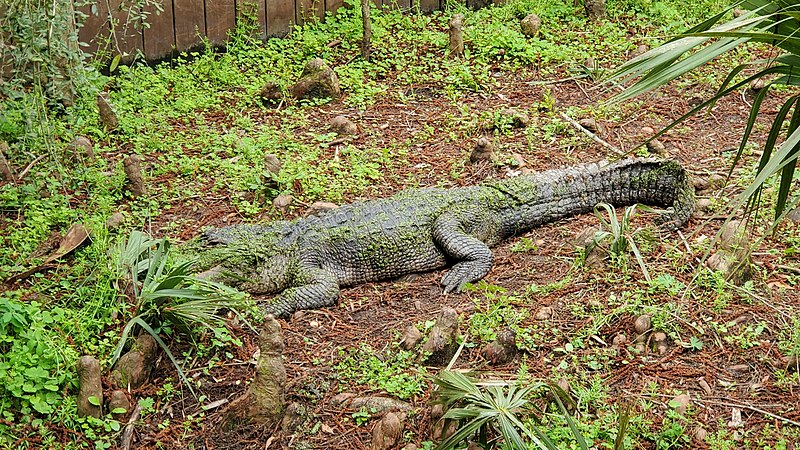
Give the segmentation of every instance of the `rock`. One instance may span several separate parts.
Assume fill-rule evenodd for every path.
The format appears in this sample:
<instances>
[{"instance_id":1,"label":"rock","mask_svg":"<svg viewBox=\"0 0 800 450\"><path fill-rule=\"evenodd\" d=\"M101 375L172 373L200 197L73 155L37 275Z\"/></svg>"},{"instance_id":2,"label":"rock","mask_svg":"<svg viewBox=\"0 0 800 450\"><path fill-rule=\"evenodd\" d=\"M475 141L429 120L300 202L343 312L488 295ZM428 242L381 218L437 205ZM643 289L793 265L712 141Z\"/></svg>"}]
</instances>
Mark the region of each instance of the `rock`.
<instances>
[{"instance_id":1,"label":"rock","mask_svg":"<svg viewBox=\"0 0 800 450\"><path fill-rule=\"evenodd\" d=\"M652 127L646 126L645 126L640 129L641 134L648 136L652 135L656 132L655 131Z\"/></svg>"},{"instance_id":2,"label":"rock","mask_svg":"<svg viewBox=\"0 0 800 450\"><path fill-rule=\"evenodd\" d=\"M650 47L644 44L643 44L641 45L640 45L630 53L630 58L633 59L642 55L648 52Z\"/></svg>"},{"instance_id":3,"label":"rock","mask_svg":"<svg viewBox=\"0 0 800 450\"><path fill-rule=\"evenodd\" d=\"M342 115L338 115L332 119L330 124L331 130L339 135L354 135L358 134L358 128L356 124L344 116Z\"/></svg>"},{"instance_id":4,"label":"rock","mask_svg":"<svg viewBox=\"0 0 800 450\"><path fill-rule=\"evenodd\" d=\"M584 128L591 132L597 134L600 128L597 122L594 118L584 118L580 119L578 123Z\"/></svg>"},{"instance_id":5,"label":"rock","mask_svg":"<svg viewBox=\"0 0 800 450\"><path fill-rule=\"evenodd\" d=\"M495 161L496 159L494 144L486 137L480 137L477 141L475 146L470 156L470 163L476 163L480 161Z\"/></svg>"},{"instance_id":6,"label":"rock","mask_svg":"<svg viewBox=\"0 0 800 450\"><path fill-rule=\"evenodd\" d=\"M401 347L407 350L413 349L422 339L422 334L416 326L410 325L405 329L400 344Z\"/></svg>"},{"instance_id":7,"label":"rock","mask_svg":"<svg viewBox=\"0 0 800 450\"><path fill-rule=\"evenodd\" d=\"M696 211L703 214L709 213L713 209L713 204L711 200L707 198L698 198L695 203Z\"/></svg>"},{"instance_id":8,"label":"rock","mask_svg":"<svg viewBox=\"0 0 800 450\"><path fill-rule=\"evenodd\" d=\"M696 176L691 176L691 180L692 184L697 192L701 192L707 190L710 186L710 181L704 177Z\"/></svg>"},{"instance_id":9,"label":"rock","mask_svg":"<svg viewBox=\"0 0 800 450\"><path fill-rule=\"evenodd\" d=\"M144 179L142 173L141 164L143 160L142 157L137 154L132 154L125 158L123 162L123 166L127 179L127 187L133 197L138 197L146 194L146 188L144 184Z\"/></svg>"},{"instance_id":10,"label":"rock","mask_svg":"<svg viewBox=\"0 0 800 450\"><path fill-rule=\"evenodd\" d=\"M116 386L125 389L135 389L141 387L148 379L150 372L155 361L157 350L157 344L154 338L148 334L140 334L131 349L118 360L111 373L111 378Z\"/></svg>"},{"instance_id":11,"label":"rock","mask_svg":"<svg viewBox=\"0 0 800 450\"><path fill-rule=\"evenodd\" d=\"M108 92L99 92L96 99L101 122L106 130L110 132L116 130L119 125L118 117L108 97Z\"/></svg>"},{"instance_id":12,"label":"rock","mask_svg":"<svg viewBox=\"0 0 800 450\"><path fill-rule=\"evenodd\" d=\"M620 334L615 335L612 341L612 346L610 346L614 349L619 349L626 345L628 340L626 335L622 333L618 333Z\"/></svg>"},{"instance_id":13,"label":"rock","mask_svg":"<svg viewBox=\"0 0 800 450\"><path fill-rule=\"evenodd\" d=\"M293 97L298 99L319 98L329 98L338 99L341 94L338 78L335 72L322 59L316 58L307 62L299 80L290 90Z\"/></svg>"},{"instance_id":14,"label":"rock","mask_svg":"<svg viewBox=\"0 0 800 450\"><path fill-rule=\"evenodd\" d=\"M661 355L665 354L668 349L668 342L666 334L662 332L655 332L652 338L653 346L657 352Z\"/></svg>"},{"instance_id":15,"label":"rock","mask_svg":"<svg viewBox=\"0 0 800 450\"><path fill-rule=\"evenodd\" d=\"M733 14L734 18L737 18L743 15L747 14L748 11L744 9L738 8L734 8L733 10Z\"/></svg>"},{"instance_id":16,"label":"rock","mask_svg":"<svg viewBox=\"0 0 800 450\"><path fill-rule=\"evenodd\" d=\"M264 168L268 174L273 177L278 177L282 168L282 163L279 159L275 154L265 154L263 158Z\"/></svg>"},{"instance_id":17,"label":"rock","mask_svg":"<svg viewBox=\"0 0 800 450\"><path fill-rule=\"evenodd\" d=\"M669 404L677 413L681 415L685 415L688 409L691 404L691 398L688 393L684 393L677 396L672 399Z\"/></svg>"},{"instance_id":18,"label":"rock","mask_svg":"<svg viewBox=\"0 0 800 450\"><path fill-rule=\"evenodd\" d=\"M293 200L293 196L288 194L279 195L273 199L273 206L278 209L285 212L291 204Z\"/></svg>"},{"instance_id":19,"label":"rock","mask_svg":"<svg viewBox=\"0 0 800 450\"><path fill-rule=\"evenodd\" d=\"M449 21L449 49L451 54L455 56L463 56L465 47L464 48L463 31L463 23L465 19L464 14L454 14Z\"/></svg>"},{"instance_id":20,"label":"rock","mask_svg":"<svg viewBox=\"0 0 800 450\"><path fill-rule=\"evenodd\" d=\"M752 278L753 271L750 245L745 234L744 225L739 221L734 220L724 224L719 237L719 247L718 251L710 256L706 262L707 267L712 270L722 272L725 276L726 280L736 285L741 285Z\"/></svg>"},{"instance_id":21,"label":"rock","mask_svg":"<svg viewBox=\"0 0 800 450\"><path fill-rule=\"evenodd\" d=\"M557 382L556 384L560 389L566 393L570 393L570 388L568 380L564 378L560 378Z\"/></svg>"},{"instance_id":22,"label":"rock","mask_svg":"<svg viewBox=\"0 0 800 450\"><path fill-rule=\"evenodd\" d=\"M281 429L284 433L291 434L295 432L304 422L308 414L307 408L298 402L293 402L288 405L284 413L284 415L281 421Z\"/></svg>"},{"instance_id":23,"label":"rock","mask_svg":"<svg viewBox=\"0 0 800 450\"><path fill-rule=\"evenodd\" d=\"M594 238L598 230L599 231L597 227L586 227L577 234L571 241L574 247L579 248L586 249L594 242Z\"/></svg>"},{"instance_id":24,"label":"rock","mask_svg":"<svg viewBox=\"0 0 800 450\"><path fill-rule=\"evenodd\" d=\"M457 350L459 333L458 326L459 317L457 312L452 308L444 306L429 334L428 339L422 347L422 357L426 363L435 366L443 366L449 363Z\"/></svg>"},{"instance_id":25,"label":"rock","mask_svg":"<svg viewBox=\"0 0 800 450\"><path fill-rule=\"evenodd\" d=\"M117 389L113 391L110 398L108 402L108 409L111 414L117 416L122 416L127 413L131 411L131 403L125 391ZM115 413L114 410L124 410L124 412Z\"/></svg>"},{"instance_id":26,"label":"rock","mask_svg":"<svg viewBox=\"0 0 800 450\"><path fill-rule=\"evenodd\" d=\"M524 36L531 37L536 37L540 31L542 23L540 17L537 15L532 13L523 18L520 23L521 29Z\"/></svg>"},{"instance_id":27,"label":"rock","mask_svg":"<svg viewBox=\"0 0 800 450\"><path fill-rule=\"evenodd\" d=\"M644 314L637 318L634 324L634 328L636 335L636 342L643 340L644 335L650 331L652 326L651 321L651 315Z\"/></svg>"},{"instance_id":28,"label":"rock","mask_svg":"<svg viewBox=\"0 0 800 450\"><path fill-rule=\"evenodd\" d=\"M526 113L510 108L508 108L501 111L500 114L503 118L515 128L525 128L529 125L530 121L529 117Z\"/></svg>"},{"instance_id":29,"label":"rock","mask_svg":"<svg viewBox=\"0 0 800 450\"><path fill-rule=\"evenodd\" d=\"M264 105L269 106L274 106L280 104L280 102L284 100L284 94L279 84L273 81L267 81L261 89L259 93L259 97Z\"/></svg>"},{"instance_id":30,"label":"rock","mask_svg":"<svg viewBox=\"0 0 800 450\"><path fill-rule=\"evenodd\" d=\"M283 353L285 346L280 324L272 315L267 315L258 338L259 355L256 364L256 375L245 394L231 402L221 414L222 418L220 424L224 430L229 430L250 424L260 424L273 425L282 419L285 406L286 372L283 361Z\"/></svg>"},{"instance_id":31,"label":"rock","mask_svg":"<svg viewBox=\"0 0 800 450\"><path fill-rule=\"evenodd\" d=\"M441 403L437 403L432 406L431 411L431 418L432 420L436 420L440 418L444 415L444 407Z\"/></svg>"},{"instance_id":32,"label":"rock","mask_svg":"<svg viewBox=\"0 0 800 450\"><path fill-rule=\"evenodd\" d=\"M373 430L371 448L373 450L387 450L393 448L400 438L404 427L403 422L404 418L402 414L399 415L393 412L387 412Z\"/></svg>"},{"instance_id":33,"label":"rock","mask_svg":"<svg viewBox=\"0 0 800 450\"><path fill-rule=\"evenodd\" d=\"M704 428L700 427L696 427L694 430L693 434L693 438L697 444L705 444L708 433Z\"/></svg>"},{"instance_id":34,"label":"rock","mask_svg":"<svg viewBox=\"0 0 800 450\"><path fill-rule=\"evenodd\" d=\"M77 370L79 386L79 391L77 401L77 413L79 417L85 417L89 416L99 418L102 416L102 404L103 398L102 381L99 362L97 359L91 356L82 356L78 361L77 366Z\"/></svg>"},{"instance_id":35,"label":"rock","mask_svg":"<svg viewBox=\"0 0 800 450\"><path fill-rule=\"evenodd\" d=\"M709 384L705 379L701 378L700 378L698 382L699 385L706 395L711 396L713 393L712 389Z\"/></svg>"},{"instance_id":36,"label":"rock","mask_svg":"<svg viewBox=\"0 0 800 450\"><path fill-rule=\"evenodd\" d=\"M796 224L800 224L800 208L796 208L788 213L786 216L788 220Z\"/></svg>"},{"instance_id":37,"label":"rock","mask_svg":"<svg viewBox=\"0 0 800 450\"><path fill-rule=\"evenodd\" d=\"M654 139L647 142L646 147L649 153L659 156L666 156L667 154L666 147L662 142L657 139Z\"/></svg>"},{"instance_id":38,"label":"rock","mask_svg":"<svg viewBox=\"0 0 800 450\"><path fill-rule=\"evenodd\" d=\"M709 189L719 189L724 187L727 183L727 179L725 176L715 173L710 176L709 181Z\"/></svg>"},{"instance_id":39,"label":"rock","mask_svg":"<svg viewBox=\"0 0 800 450\"><path fill-rule=\"evenodd\" d=\"M547 306L544 306L539 309L536 313L534 317L535 320L542 321L549 320L552 315L553 311L551 307Z\"/></svg>"},{"instance_id":40,"label":"rock","mask_svg":"<svg viewBox=\"0 0 800 450\"><path fill-rule=\"evenodd\" d=\"M766 84L762 78L752 80L749 84L749 89L755 93L756 93L765 87Z\"/></svg>"},{"instance_id":41,"label":"rock","mask_svg":"<svg viewBox=\"0 0 800 450\"><path fill-rule=\"evenodd\" d=\"M96 159L92 142L87 136L78 136L74 137L68 146L69 150L73 152L74 158L76 160L84 159L91 163L95 162Z\"/></svg>"},{"instance_id":42,"label":"rock","mask_svg":"<svg viewBox=\"0 0 800 450\"><path fill-rule=\"evenodd\" d=\"M112 230L118 228L123 223L125 219L124 215L120 212L115 212L107 219L105 224L107 229Z\"/></svg>"},{"instance_id":43,"label":"rock","mask_svg":"<svg viewBox=\"0 0 800 450\"><path fill-rule=\"evenodd\" d=\"M496 340L492 342L483 348L481 354L491 365L502 365L512 361L517 352L516 333L510 329L505 329L497 336Z\"/></svg>"},{"instance_id":44,"label":"rock","mask_svg":"<svg viewBox=\"0 0 800 450\"><path fill-rule=\"evenodd\" d=\"M455 433L458 429L458 425L457 421L447 421L443 419L439 419L439 420L435 422L431 428L431 437L433 441L441 441L446 439Z\"/></svg>"},{"instance_id":45,"label":"rock","mask_svg":"<svg viewBox=\"0 0 800 450\"><path fill-rule=\"evenodd\" d=\"M585 0L585 8L587 16L592 20L601 19L606 16L606 11L605 0Z\"/></svg>"},{"instance_id":46,"label":"rock","mask_svg":"<svg viewBox=\"0 0 800 450\"><path fill-rule=\"evenodd\" d=\"M339 206L333 203L329 202L324 202L318 201L313 203L309 206L309 210L307 212L307 216L318 216L328 211L339 208Z\"/></svg>"},{"instance_id":47,"label":"rock","mask_svg":"<svg viewBox=\"0 0 800 450\"><path fill-rule=\"evenodd\" d=\"M678 414L682 415L686 414L686 412L692 404L692 397L687 394L681 394L676 396L669 402L669 406L673 408Z\"/></svg>"}]
</instances>

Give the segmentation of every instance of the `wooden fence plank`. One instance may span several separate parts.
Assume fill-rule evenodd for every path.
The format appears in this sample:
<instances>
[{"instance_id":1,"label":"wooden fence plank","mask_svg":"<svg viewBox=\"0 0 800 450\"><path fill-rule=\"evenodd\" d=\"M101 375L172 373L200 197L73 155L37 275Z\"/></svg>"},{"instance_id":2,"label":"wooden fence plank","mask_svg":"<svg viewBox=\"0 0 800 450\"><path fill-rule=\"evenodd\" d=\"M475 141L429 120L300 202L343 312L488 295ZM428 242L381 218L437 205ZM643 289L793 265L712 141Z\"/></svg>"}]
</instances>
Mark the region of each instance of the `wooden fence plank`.
<instances>
[{"instance_id":1,"label":"wooden fence plank","mask_svg":"<svg viewBox=\"0 0 800 450\"><path fill-rule=\"evenodd\" d=\"M172 0L163 0L163 10L160 14L156 14L154 10L146 17L150 27L143 31L144 37L144 50L146 58L150 60L160 59L170 55L175 47L175 35L173 17L174 17Z\"/></svg>"},{"instance_id":2,"label":"wooden fence plank","mask_svg":"<svg viewBox=\"0 0 800 450\"><path fill-rule=\"evenodd\" d=\"M222 45L227 38L227 33L235 27L235 0L205 0L207 38L215 45Z\"/></svg>"},{"instance_id":3,"label":"wooden fence plank","mask_svg":"<svg viewBox=\"0 0 800 450\"><path fill-rule=\"evenodd\" d=\"M80 41L89 45L82 50L95 55L99 49L101 44L105 44L105 40L109 33L108 20L108 10L105 1L98 1L95 5L90 4L77 8L86 15L88 15L79 31L78 36Z\"/></svg>"},{"instance_id":4,"label":"wooden fence plank","mask_svg":"<svg viewBox=\"0 0 800 450\"><path fill-rule=\"evenodd\" d=\"M396 0L396 4L398 8L402 11L408 11L411 9L412 5L412 0Z\"/></svg>"},{"instance_id":5,"label":"wooden fence plank","mask_svg":"<svg viewBox=\"0 0 800 450\"><path fill-rule=\"evenodd\" d=\"M297 9L296 12L296 23L301 24L312 22L317 19L321 20L324 16L325 4L324 0L296 0Z\"/></svg>"},{"instance_id":6,"label":"wooden fence plank","mask_svg":"<svg viewBox=\"0 0 800 450\"><path fill-rule=\"evenodd\" d=\"M328 12L332 14L335 14L336 10L344 5L344 0L326 0L325 4L326 12Z\"/></svg>"},{"instance_id":7,"label":"wooden fence plank","mask_svg":"<svg viewBox=\"0 0 800 450\"><path fill-rule=\"evenodd\" d=\"M267 20L267 36L283 36L287 34L295 23L295 4L294 0L266 0Z\"/></svg>"},{"instance_id":8,"label":"wooden fence plank","mask_svg":"<svg viewBox=\"0 0 800 450\"><path fill-rule=\"evenodd\" d=\"M439 0L420 0L420 8L422 12L431 12L440 9Z\"/></svg>"},{"instance_id":9,"label":"wooden fence plank","mask_svg":"<svg viewBox=\"0 0 800 450\"><path fill-rule=\"evenodd\" d=\"M124 61L130 61L136 56L137 50L143 50L143 39L139 20L131 18L131 11L125 8L125 5L122 0L110 0L111 11L111 15L114 21L114 34L112 38L113 47L122 55Z\"/></svg>"},{"instance_id":10,"label":"wooden fence plank","mask_svg":"<svg viewBox=\"0 0 800 450\"><path fill-rule=\"evenodd\" d=\"M191 0L173 0L174 14L174 25L176 46L179 51L187 50L195 46L200 43L200 39L197 34L204 35L206 31L205 22L204 5L203 1Z\"/></svg>"}]
</instances>

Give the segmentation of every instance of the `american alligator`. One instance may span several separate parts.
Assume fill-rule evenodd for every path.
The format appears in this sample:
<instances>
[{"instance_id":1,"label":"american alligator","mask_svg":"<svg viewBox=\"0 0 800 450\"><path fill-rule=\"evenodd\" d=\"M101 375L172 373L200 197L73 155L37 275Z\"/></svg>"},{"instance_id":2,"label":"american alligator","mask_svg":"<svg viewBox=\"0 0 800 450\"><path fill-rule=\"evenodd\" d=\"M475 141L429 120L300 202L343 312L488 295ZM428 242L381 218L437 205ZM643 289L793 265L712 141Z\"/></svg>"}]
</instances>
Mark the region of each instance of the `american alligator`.
<instances>
[{"instance_id":1,"label":"american alligator","mask_svg":"<svg viewBox=\"0 0 800 450\"><path fill-rule=\"evenodd\" d=\"M663 229L674 230L686 223L694 210L694 193L685 171L676 161L647 159L628 159L609 164L587 164L487 182L474 186L448 189L434 188L405 190L389 198L352 203L316 216L261 225L238 225L208 230L203 236L206 249L201 253L200 266L207 269L205 276L256 294L279 294L262 308L265 313L286 316L296 311L334 305L337 301L340 287L393 278L452 265L441 281L445 293L456 291L486 275L492 266L493 254L489 247L506 238L521 234L539 225L577 214L589 212L601 201L619 206L640 203L669 208L657 221Z\"/></svg>"}]
</instances>

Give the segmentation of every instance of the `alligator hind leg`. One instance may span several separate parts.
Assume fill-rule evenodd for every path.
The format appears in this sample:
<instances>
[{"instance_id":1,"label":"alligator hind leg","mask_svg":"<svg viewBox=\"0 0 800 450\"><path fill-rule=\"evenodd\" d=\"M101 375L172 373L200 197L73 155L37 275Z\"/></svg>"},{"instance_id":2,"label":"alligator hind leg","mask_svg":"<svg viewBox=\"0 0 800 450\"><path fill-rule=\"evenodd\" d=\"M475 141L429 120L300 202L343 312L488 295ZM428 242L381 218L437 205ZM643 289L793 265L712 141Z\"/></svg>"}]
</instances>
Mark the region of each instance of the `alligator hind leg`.
<instances>
[{"instance_id":1,"label":"alligator hind leg","mask_svg":"<svg viewBox=\"0 0 800 450\"><path fill-rule=\"evenodd\" d=\"M268 303L261 307L261 311L266 314L271 314L277 317L286 317L299 310L312 309L335 305L338 299L339 287L336 277L330 272L320 268L306 269L299 273L295 281L295 287L287 289Z\"/></svg>"},{"instance_id":2,"label":"alligator hind leg","mask_svg":"<svg viewBox=\"0 0 800 450\"><path fill-rule=\"evenodd\" d=\"M495 229L493 221L484 214L466 213L468 214L447 214L437 219L434 225L434 239L448 257L459 261L446 273L441 282L445 293L462 290L466 284L483 278L491 268L493 260L493 255L488 245L468 231L474 228L483 229L488 236Z\"/></svg>"}]
</instances>

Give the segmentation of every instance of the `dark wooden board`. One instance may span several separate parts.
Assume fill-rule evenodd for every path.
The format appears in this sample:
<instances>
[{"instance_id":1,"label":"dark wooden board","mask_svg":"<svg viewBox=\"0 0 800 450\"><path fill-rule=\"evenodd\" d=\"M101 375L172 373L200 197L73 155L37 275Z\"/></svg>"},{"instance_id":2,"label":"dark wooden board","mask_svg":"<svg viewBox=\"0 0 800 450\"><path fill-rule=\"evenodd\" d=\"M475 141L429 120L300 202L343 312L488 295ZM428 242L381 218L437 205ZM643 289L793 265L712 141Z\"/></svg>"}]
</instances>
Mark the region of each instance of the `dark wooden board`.
<instances>
[{"instance_id":1,"label":"dark wooden board","mask_svg":"<svg viewBox=\"0 0 800 450\"><path fill-rule=\"evenodd\" d=\"M338 8L342 7L344 3L344 0L326 0L326 11L332 14L334 14Z\"/></svg>"},{"instance_id":2,"label":"dark wooden board","mask_svg":"<svg viewBox=\"0 0 800 450\"><path fill-rule=\"evenodd\" d=\"M108 23L108 11L106 1L99 1L94 5L86 5L77 9L88 16L84 22L78 33L79 41L89 45L82 49L88 53L95 54L98 50L100 45L108 35L109 30Z\"/></svg>"},{"instance_id":3,"label":"dark wooden board","mask_svg":"<svg viewBox=\"0 0 800 450\"><path fill-rule=\"evenodd\" d=\"M294 0L266 0L267 18L267 36L283 36L287 34L295 23L295 4Z\"/></svg>"},{"instance_id":4,"label":"dark wooden board","mask_svg":"<svg viewBox=\"0 0 800 450\"><path fill-rule=\"evenodd\" d=\"M163 11L158 15L153 9L146 19L150 26L143 31L144 37L144 46L145 54L148 59L159 59L170 55L175 47L175 32L173 22L173 5L172 0L165 0L163 3Z\"/></svg>"},{"instance_id":5,"label":"dark wooden board","mask_svg":"<svg viewBox=\"0 0 800 450\"><path fill-rule=\"evenodd\" d=\"M296 12L296 21L298 24L302 24L314 21L318 19L320 20L324 17L325 1L323 0L296 0L297 9Z\"/></svg>"},{"instance_id":6,"label":"dark wooden board","mask_svg":"<svg viewBox=\"0 0 800 450\"><path fill-rule=\"evenodd\" d=\"M144 50L144 44L141 29L141 22L137 19L130 19L130 11L126 9L122 0L111 0L110 3L112 15L115 24L114 33L112 37L112 48L120 54L124 62L130 62L136 55L138 50Z\"/></svg>"},{"instance_id":7,"label":"dark wooden board","mask_svg":"<svg viewBox=\"0 0 800 450\"><path fill-rule=\"evenodd\" d=\"M439 0L420 0L420 8L422 12L431 12L440 9Z\"/></svg>"},{"instance_id":8,"label":"dark wooden board","mask_svg":"<svg viewBox=\"0 0 800 450\"><path fill-rule=\"evenodd\" d=\"M405 12L410 10L412 6L412 1L410 0L396 0L397 7L401 10Z\"/></svg>"},{"instance_id":9,"label":"dark wooden board","mask_svg":"<svg viewBox=\"0 0 800 450\"><path fill-rule=\"evenodd\" d=\"M174 21L176 46L179 51L187 50L198 45L201 41L198 35L205 35L204 2L195 0L173 0L174 12Z\"/></svg>"},{"instance_id":10,"label":"dark wooden board","mask_svg":"<svg viewBox=\"0 0 800 450\"><path fill-rule=\"evenodd\" d=\"M214 45L222 45L227 38L228 32L235 27L235 0L205 0L206 24L207 37Z\"/></svg>"}]
</instances>

